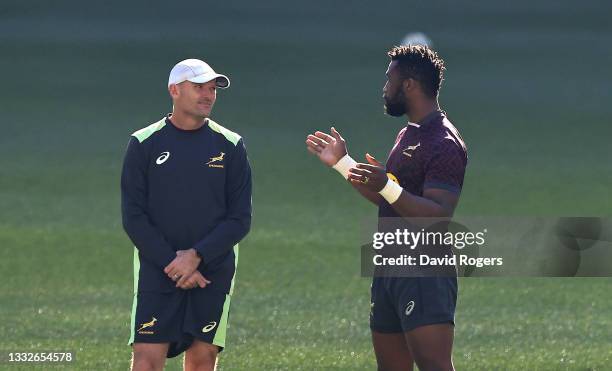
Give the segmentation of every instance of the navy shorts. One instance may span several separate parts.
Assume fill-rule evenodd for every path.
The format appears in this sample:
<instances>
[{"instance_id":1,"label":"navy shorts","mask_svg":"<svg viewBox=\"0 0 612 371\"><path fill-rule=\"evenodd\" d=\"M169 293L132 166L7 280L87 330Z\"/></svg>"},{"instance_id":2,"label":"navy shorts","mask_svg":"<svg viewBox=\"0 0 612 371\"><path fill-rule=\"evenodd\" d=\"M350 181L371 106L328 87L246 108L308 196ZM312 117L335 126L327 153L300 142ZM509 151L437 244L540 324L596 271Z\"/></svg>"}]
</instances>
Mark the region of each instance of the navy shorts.
<instances>
[{"instance_id":1,"label":"navy shorts","mask_svg":"<svg viewBox=\"0 0 612 371\"><path fill-rule=\"evenodd\" d=\"M225 346L225 342L231 296L222 292L207 287L202 289L198 287L190 290L178 289L172 292L140 292L134 296L131 321L131 336L128 344L139 343L170 343L167 357L172 358L187 350L195 339L218 346L220 352Z\"/></svg>"},{"instance_id":2,"label":"navy shorts","mask_svg":"<svg viewBox=\"0 0 612 371\"><path fill-rule=\"evenodd\" d=\"M458 290L456 277L374 277L371 288L371 300L370 327L372 331L383 333L392 333L407 332L421 326L442 323L450 323L454 326L454 319Z\"/></svg>"}]
</instances>

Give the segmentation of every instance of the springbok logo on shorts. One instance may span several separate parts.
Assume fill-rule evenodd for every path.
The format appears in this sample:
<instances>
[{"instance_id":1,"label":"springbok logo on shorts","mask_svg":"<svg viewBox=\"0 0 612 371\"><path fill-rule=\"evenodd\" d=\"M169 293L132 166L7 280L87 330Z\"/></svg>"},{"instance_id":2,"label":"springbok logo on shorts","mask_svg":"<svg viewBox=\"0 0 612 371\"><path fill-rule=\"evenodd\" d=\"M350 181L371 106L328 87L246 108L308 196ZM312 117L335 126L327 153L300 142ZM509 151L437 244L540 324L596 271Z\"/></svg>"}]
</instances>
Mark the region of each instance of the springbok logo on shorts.
<instances>
[{"instance_id":1,"label":"springbok logo on shorts","mask_svg":"<svg viewBox=\"0 0 612 371\"><path fill-rule=\"evenodd\" d=\"M202 332L205 333L209 332L215 328L218 322L212 321L210 323L202 328Z\"/></svg>"},{"instance_id":2,"label":"springbok logo on shorts","mask_svg":"<svg viewBox=\"0 0 612 371\"><path fill-rule=\"evenodd\" d=\"M413 310L415 305L414 301L409 301L406 307L405 314L407 316L409 316L412 312Z\"/></svg>"},{"instance_id":3,"label":"springbok logo on shorts","mask_svg":"<svg viewBox=\"0 0 612 371\"><path fill-rule=\"evenodd\" d=\"M140 334L154 334L154 332L152 331L143 331L144 329L153 327L157 321L158 320L154 317L152 317L152 320L148 322L142 323L140 327L137 331Z\"/></svg>"},{"instance_id":4,"label":"springbok logo on shorts","mask_svg":"<svg viewBox=\"0 0 612 371\"><path fill-rule=\"evenodd\" d=\"M163 164L170 156L170 152L166 151L167 152L162 152L158 158L156 160L156 164L159 165Z\"/></svg>"}]
</instances>

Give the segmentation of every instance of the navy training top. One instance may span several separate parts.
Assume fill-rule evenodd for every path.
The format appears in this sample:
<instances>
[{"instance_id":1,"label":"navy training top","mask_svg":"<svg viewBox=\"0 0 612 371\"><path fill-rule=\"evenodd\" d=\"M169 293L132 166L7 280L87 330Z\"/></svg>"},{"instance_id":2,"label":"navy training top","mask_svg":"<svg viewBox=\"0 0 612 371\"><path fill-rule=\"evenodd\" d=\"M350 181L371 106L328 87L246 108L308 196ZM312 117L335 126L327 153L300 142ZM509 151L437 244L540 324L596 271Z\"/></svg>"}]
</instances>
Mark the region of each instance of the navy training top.
<instances>
[{"instance_id":1,"label":"navy training top","mask_svg":"<svg viewBox=\"0 0 612 371\"><path fill-rule=\"evenodd\" d=\"M183 130L175 127L168 116L155 123L133 133L128 144L121 177L122 217L124 229L136 247L134 258L134 292L159 292L179 290L163 270L176 256L176 251L195 248L203 259L198 269L211 283L208 287L231 295L238 256L238 243L249 232L251 219L251 194L252 190L251 171L243 141L239 135L208 119L202 127L194 130Z\"/></svg>"}]
</instances>

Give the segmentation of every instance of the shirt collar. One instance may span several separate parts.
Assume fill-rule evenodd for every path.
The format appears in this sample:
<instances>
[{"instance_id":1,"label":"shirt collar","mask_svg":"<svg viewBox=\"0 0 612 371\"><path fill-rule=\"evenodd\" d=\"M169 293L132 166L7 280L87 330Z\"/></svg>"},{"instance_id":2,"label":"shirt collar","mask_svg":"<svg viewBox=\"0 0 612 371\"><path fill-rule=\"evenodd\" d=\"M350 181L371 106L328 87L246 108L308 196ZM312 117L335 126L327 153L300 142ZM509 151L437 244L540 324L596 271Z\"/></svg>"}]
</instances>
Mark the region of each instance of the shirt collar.
<instances>
[{"instance_id":1,"label":"shirt collar","mask_svg":"<svg viewBox=\"0 0 612 371\"><path fill-rule=\"evenodd\" d=\"M419 128L433 121L434 121L441 116L444 116L444 112L438 109L433 111L427 115L422 119L416 123L408 122L407 126L412 126L418 128Z\"/></svg>"}]
</instances>

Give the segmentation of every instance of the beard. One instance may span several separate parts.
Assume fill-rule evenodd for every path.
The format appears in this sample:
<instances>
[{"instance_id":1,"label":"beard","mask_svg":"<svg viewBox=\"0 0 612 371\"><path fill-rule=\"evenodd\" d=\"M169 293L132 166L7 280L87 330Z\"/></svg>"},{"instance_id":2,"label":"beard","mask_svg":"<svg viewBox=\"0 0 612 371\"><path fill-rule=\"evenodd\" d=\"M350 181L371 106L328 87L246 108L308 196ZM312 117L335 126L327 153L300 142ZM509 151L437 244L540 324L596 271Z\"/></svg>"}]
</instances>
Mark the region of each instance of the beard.
<instances>
[{"instance_id":1,"label":"beard","mask_svg":"<svg viewBox=\"0 0 612 371\"><path fill-rule=\"evenodd\" d=\"M389 98L385 98L385 105L384 103L385 113L394 117L399 117L404 115L408 113L408 108L406 102L406 98L404 93L400 88L397 94L393 97Z\"/></svg>"}]
</instances>

